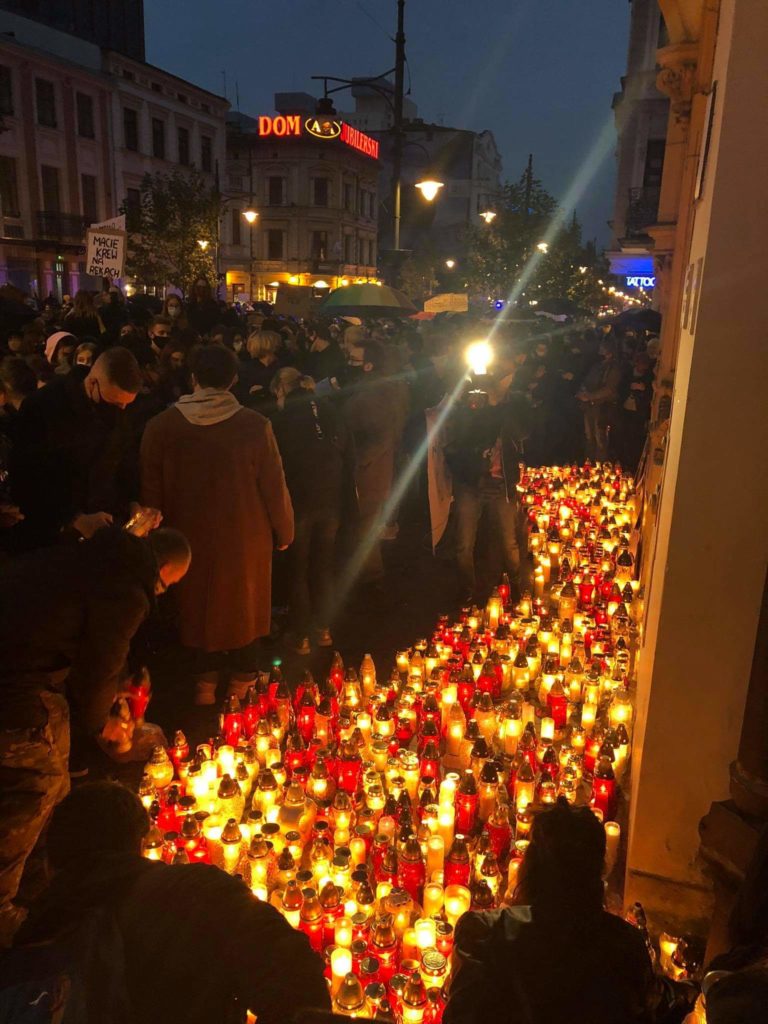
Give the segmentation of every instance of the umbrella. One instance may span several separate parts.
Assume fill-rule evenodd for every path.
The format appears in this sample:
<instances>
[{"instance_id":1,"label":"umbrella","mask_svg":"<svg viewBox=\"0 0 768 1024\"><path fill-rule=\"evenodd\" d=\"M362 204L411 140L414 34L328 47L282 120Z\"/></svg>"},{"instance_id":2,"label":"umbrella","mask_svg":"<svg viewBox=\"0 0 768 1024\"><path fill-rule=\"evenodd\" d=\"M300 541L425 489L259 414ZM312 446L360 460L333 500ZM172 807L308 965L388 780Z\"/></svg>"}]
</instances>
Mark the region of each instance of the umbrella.
<instances>
[{"instance_id":1,"label":"umbrella","mask_svg":"<svg viewBox=\"0 0 768 1024\"><path fill-rule=\"evenodd\" d=\"M657 311L649 308L635 309L627 309L620 313L612 322L618 326L658 333L661 327L661 314Z\"/></svg>"},{"instance_id":2,"label":"umbrella","mask_svg":"<svg viewBox=\"0 0 768 1024\"><path fill-rule=\"evenodd\" d=\"M417 308L403 293L390 287L371 284L358 284L339 288L332 291L322 304L321 309L326 314L343 316L347 315L363 317L406 317L417 312Z\"/></svg>"}]
</instances>

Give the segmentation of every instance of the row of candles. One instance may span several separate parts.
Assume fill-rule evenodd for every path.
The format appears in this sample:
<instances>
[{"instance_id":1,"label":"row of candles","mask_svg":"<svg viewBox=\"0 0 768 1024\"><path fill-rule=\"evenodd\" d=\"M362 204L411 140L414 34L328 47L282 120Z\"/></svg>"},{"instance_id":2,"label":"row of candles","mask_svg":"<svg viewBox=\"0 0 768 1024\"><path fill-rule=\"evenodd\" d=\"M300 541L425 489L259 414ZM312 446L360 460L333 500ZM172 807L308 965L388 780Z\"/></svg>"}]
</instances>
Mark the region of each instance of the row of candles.
<instances>
[{"instance_id":1,"label":"row of candles","mask_svg":"<svg viewBox=\"0 0 768 1024\"><path fill-rule=\"evenodd\" d=\"M397 654L393 673L382 679L369 655L355 671L335 655L328 677L318 684L307 672L292 692L277 666L248 692L244 702L229 697L220 716L220 734L193 750L180 732L169 749L156 747L146 769L140 793L152 819L144 856L174 862L210 862L242 876L258 898L272 903L324 959L335 1011L352 1016L393 1015L409 1024L439 1024L457 920L470 909L490 909L511 901L534 815L558 798L590 805L604 823L607 843L606 878L615 864L621 831L615 816L631 749L633 710L631 687L638 599L628 538L635 514L632 482L610 466L529 470L518 485L534 567L534 590L514 603L505 578L484 607L464 610L456 623L441 618L432 636Z\"/></svg>"}]
</instances>

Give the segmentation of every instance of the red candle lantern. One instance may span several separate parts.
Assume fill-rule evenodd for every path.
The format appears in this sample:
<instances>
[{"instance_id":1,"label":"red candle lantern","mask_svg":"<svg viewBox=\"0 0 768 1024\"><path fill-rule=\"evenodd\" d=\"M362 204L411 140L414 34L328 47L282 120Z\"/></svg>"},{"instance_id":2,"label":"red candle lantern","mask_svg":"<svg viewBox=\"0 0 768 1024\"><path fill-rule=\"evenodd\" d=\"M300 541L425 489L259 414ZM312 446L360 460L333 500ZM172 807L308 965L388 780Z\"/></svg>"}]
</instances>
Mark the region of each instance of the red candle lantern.
<instances>
[{"instance_id":1,"label":"red candle lantern","mask_svg":"<svg viewBox=\"0 0 768 1024\"><path fill-rule=\"evenodd\" d=\"M420 844L417 837L413 836L407 840L399 857L397 877L398 886L406 890L415 902L421 903L426 874L426 870Z\"/></svg>"},{"instance_id":2,"label":"red candle lantern","mask_svg":"<svg viewBox=\"0 0 768 1024\"><path fill-rule=\"evenodd\" d=\"M296 714L296 726L305 743L309 744L313 737L316 712L316 706L310 692L305 690L300 700Z\"/></svg>"},{"instance_id":3,"label":"red candle lantern","mask_svg":"<svg viewBox=\"0 0 768 1024\"><path fill-rule=\"evenodd\" d=\"M609 757L601 757L595 770L593 782L592 806L602 812L604 821L613 820L615 816L617 799L615 775Z\"/></svg>"},{"instance_id":4,"label":"red candle lantern","mask_svg":"<svg viewBox=\"0 0 768 1024\"><path fill-rule=\"evenodd\" d=\"M477 817L479 798L474 773L470 770L466 770L462 777L455 798L456 819L455 824L457 831L465 835L471 834L474 828Z\"/></svg>"},{"instance_id":5,"label":"red candle lantern","mask_svg":"<svg viewBox=\"0 0 768 1024\"><path fill-rule=\"evenodd\" d=\"M315 889L308 888L303 890L303 902L301 906L299 928L308 938L312 948L316 953L321 953L323 948L323 910Z\"/></svg>"},{"instance_id":6,"label":"red candle lantern","mask_svg":"<svg viewBox=\"0 0 768 1024\"><path fill-rule=\"evenodd\" d=\"M547 702L550 717L554 720L554 726L556 730L561 730L565 728L567 720L567 698L562 683L558 675L547 696Z\"/></svg>"},{"instance_id":7,"label":"red candle lantern","mask_svg":"<svg viewBox=\"0 0 768 1024\"><path fill-rule=\"evenodd\" d=\"M226 700L222 716L222 731L226 744L236 747L244 730L244 718L239 699L234 695L230 695Z\"/></svg>"},{"instance_id":8,"label":"red candle lantern","mask_svg":"<svg viewBox=\"0 0 768 1024\"><path fill-rule=\"evenodd\" d=\"M444 886L455 885L469 886L471 874L471 862L465 838L461 835L456 835L444 863Z\"/></svg>"},{"instance_id":9,"label":"red candle lantern","mask_svg":"<svg viewBox=\"0 0 768 1024\"><path fill-rule=\"evenodd\" d=\"M143 722L145 713L150 699L151 684L149 675L147 670L144 668L133 675L126 691L126 696L132 718L137 723Z\"/></svg>"}]
</instances>

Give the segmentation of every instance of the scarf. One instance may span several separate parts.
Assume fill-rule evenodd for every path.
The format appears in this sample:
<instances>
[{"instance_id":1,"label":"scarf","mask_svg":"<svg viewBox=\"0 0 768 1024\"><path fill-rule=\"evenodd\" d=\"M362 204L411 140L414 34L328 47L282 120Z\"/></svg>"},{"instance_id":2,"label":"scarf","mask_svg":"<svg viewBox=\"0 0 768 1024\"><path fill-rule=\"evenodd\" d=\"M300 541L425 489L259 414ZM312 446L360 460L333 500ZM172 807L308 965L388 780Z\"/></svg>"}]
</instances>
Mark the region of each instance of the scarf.
<instances>
[{"instance_id":1,"label":"scarf","mask_svg":"<svg viewBox=\"0 0 768 1024\"><path fill-rule=\"evenodd\" d=\"M231 392L213 388L202 388L189 395L183 395L176 404L177 409L192 425L207 426L217 424L231 418L241 409L241 405Z\"/></svg>"}]
</instances>

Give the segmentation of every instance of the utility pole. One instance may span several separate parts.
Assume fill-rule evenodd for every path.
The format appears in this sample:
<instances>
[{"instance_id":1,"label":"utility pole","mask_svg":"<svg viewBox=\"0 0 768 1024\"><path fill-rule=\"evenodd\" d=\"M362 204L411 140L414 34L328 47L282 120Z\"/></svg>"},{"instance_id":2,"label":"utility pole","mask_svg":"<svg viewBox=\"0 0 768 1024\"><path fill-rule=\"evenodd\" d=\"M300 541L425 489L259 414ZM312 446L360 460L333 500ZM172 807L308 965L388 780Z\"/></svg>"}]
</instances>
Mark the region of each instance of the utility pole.
<instances>
[{"instance_id":1,"label":"utility pole","mask_svg":"<svg viewBox=\"0 0 768 1024\"><path fill-rule=\"evenodd\" d=\"M393 243L396 261L400 245L401 195L402 154L403 150L403 118L405 51L404 15L405 0L397 0L397 30L395 39L396 49L394 110L392 166Z\"/></svg>"},{"instance_id":2,"label":"utility pole","mask_svg":"<svg viewBox=\"0 0 768 1024\"><path fill-rule=\"evenodd\" d=\"M529 154L528 162L525 175L525 215L526 217L530 216L532 196L533 172L533 154Z\"/></svg>"}]
</instances>

